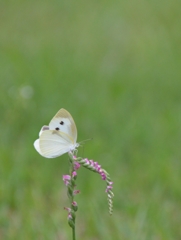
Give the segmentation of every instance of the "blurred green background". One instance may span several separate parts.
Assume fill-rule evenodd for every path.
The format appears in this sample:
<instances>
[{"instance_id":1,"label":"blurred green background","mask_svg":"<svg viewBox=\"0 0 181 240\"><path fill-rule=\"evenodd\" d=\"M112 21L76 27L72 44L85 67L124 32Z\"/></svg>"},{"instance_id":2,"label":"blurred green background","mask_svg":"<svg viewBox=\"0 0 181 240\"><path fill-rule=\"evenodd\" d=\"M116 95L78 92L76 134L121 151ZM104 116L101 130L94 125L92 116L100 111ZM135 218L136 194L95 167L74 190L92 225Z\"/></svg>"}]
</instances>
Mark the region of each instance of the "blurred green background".
<instances>
[{"instance_id":1,"label":"blurred green background","mask_svg":"<svg viewBox=\"0 0 181 240\"><path fill-rule=\"evenodd\" d=\"M18 0L20 1L1 1L0 6L0 100L1 116L0 120L1 134L0 157L0 239L13 240L45 239L66 240L71 238L71 230L67 223L67 213L63 208L69 204L62 178L62 174L68 174L69 167L67 154L55 159L45 159L36 152L33 145L41 127L49 122L58 110L63 107L71 113L76 123L78 131L78 142L90 138L94 139L85 144L84 148L79 148L79 155L99 162L110 174L114 183L114 215L109 217L104 183L99 175L82 168L78 170L77 188L82 192L76 197L79 207L76 222L77 239L104 240L116 239L127 240L166 240L181 239L181 120L181 32L180 1L132 1L74 1L70 0L34 1Z\"/></svg>"}]
</instances>

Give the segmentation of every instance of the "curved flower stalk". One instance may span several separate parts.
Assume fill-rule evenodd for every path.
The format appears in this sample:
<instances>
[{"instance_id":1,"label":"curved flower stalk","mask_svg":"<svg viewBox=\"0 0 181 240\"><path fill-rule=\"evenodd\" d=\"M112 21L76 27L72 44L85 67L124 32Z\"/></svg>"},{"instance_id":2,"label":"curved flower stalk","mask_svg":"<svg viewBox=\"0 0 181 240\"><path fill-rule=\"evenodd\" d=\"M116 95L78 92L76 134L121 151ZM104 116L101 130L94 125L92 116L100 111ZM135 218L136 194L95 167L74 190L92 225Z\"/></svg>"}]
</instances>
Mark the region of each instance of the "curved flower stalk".
<instances>
[{"instance_id":1,"label":"curved flower stalk","mask_svg":"<svg viewBox=\"0 0 181 240\"><path fill-rule=\"evenodd\" d=\"M90 170L99 174L100 174L101 178L106 181L107 186L105 191L107 194L108 199L109 211L110 215L112 215L113 211L113 199L114 195L112 191L113 185L112 187L113 183L111 180L109 173L104 169L98 163L93 161L94 160L89 160L86 158L82 159L84 158L73 156L72 152L69 152L69 156L74 162L75 167L78 164Z\"/></svg>"},{"instance_id":2,"label":"curved flower stalk","mask_svg":"<svg viewBox=\"0 0 181 240\"><path fill-rule=\"evenodd\" d=\"M112 215L113 211L113 199L114 195L112 191L113 185L112 187L113 183L111 180L109 175L106 170L103 169L98 163L93 161L94 160L89 160L86 158L82 159L84 158L74 156L72 152L69 152L70 170L69 175L63 175L63 180L67 188L67 194L70 201L70 207L64 207L64 209L68 211L68 221L69 225L72 229L72 232L73 240L75 240L75 227L76 211L78 210L78 206L76 201L74 199L75 195L79 193L80 191L76 189L76 185L75 183L77 176L77 170L82 166L92 171L97 173L101 175L102 180L106 181L106 188L105 192L107 193L109 210L110 215Z\"/></svg>"}]
</instances>

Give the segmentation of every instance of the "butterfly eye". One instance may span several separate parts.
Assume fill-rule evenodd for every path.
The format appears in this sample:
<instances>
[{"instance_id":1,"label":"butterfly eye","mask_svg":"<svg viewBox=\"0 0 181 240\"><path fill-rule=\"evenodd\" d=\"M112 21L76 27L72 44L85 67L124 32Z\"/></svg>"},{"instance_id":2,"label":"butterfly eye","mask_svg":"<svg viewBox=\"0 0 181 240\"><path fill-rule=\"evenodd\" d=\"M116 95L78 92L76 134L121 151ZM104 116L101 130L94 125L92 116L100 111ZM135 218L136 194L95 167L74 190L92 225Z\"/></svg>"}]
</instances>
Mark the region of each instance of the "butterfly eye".
<instances>
[{"instance_id":1,"label":"butterfly eye","mask_svg":"<svg viewBox=\"0 0 181 240\"><path fill-rule=\"evenodd\" d=\"M59 130L58 126L56 129L55 127L55 130Z\"/></svg>"},{"instance_id":2,"label":"butterfly eye","mask_svg":"<svg viewBox=\"0 0 181 240\"><path fill-rule=\"evenodd\" d=\"M60 124L63 125L64 123L65 122L61 121Z\"/></svg>"}]
</instances>

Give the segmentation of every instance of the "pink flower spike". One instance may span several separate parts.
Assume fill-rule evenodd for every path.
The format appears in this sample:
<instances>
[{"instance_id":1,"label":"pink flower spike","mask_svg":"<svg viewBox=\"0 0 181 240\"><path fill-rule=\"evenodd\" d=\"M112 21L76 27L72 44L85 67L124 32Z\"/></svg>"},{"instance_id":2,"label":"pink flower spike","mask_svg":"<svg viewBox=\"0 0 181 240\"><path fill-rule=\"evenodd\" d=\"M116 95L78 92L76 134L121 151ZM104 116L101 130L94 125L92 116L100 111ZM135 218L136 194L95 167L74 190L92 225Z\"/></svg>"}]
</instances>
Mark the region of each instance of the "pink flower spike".
<instances>
[{"instance_id":1,"label":"pink flower spike","mask_svg":"<svg viewBox=\"0 0 181 240\"><path fill-rule=\"evenodd\" d=\"M100 173L100 174L102 178L102 180L106 180L106 174L103 172Z\"/></svg>"},{"instance_id":2,"label":"pink flower spike","mask_svg":"<svg viewBox=\"0 0 181 240\"><path fill-rule=\"evenodd\" d=\"M99 162L94 162L94 166L97 172L98 171L100 171L98 170L102 167L97 163Z\"/></svg>"},{"instance_id":3,"label":"pink flower spike","mask_svg":"<svg viewBox=\"0 0 181 240\"><path fill-rule=\"evenodd\" d=\"M76 171L73 171L72 173L72 177L78 176L77 175Z\"/></svg>"},{"instance_id":4,"label":"pink flower spike","mask_svg":"<svg viewBox=\"0 0 181 240\"><path fill-rule=\"evenodd\" d=\"M86 159L88 158L84 159L88 165L89 164L90 164L88 159Z\"/></svg>"},{"instance_id":5,"label":"pink flower spike","mask_svg":"<svg viewBox=\"0 0 181 240\"><path fill-rule=\"evenodd\" d=\"M65 207L63 208L68 211L68 219L72 219L72 216L71 212L72 212L71 208Z\"/></svg>"},{"instance_id":6,"label":"pink flower spike","mask_svg":"<svg viewBox=\"0 0 181 240\"><path fill-rule=\"evenodd\" d=\"M94 166L97 172L99 172L99 171L101 168L101 166L96 162L95 161Z\"/></svg>"},{"instance_id":7,"label":"pink flower spike","mask_svg":"<svg viewBox=\"0 0 181 240\"><path fill-rule=\"evenodd\" d=\"M80 168L80 164L78 162L74 161L74 170L78 170Z\"/></svg>"},{"instance_id":8,"label":"pink flower spike","mask_svg":"<svg viewBox=\"0 0 181 240\"><path fill-rule=\"evenodd\" d=\"M90 164L90 165L94 167L94 161L93 160L89 160Z\"/></svg>"},{"instance_id":9,"label":"pink flower spike","mask_svg":"<svg viewBox=\"0 0 181 240\"><path fill-rule=\"evenodd\" d=\"M64 210L66 210L70 213L71 212L71 208L65 207L64 206Z\"/></svg>"},{"instance_id":10,"label":"pink flower spike","mask_svg":"<svg viewBox=\"0 0 181 240\"><path fill-rule=\"evenodd\" d=\"M75 195L80 193L80 190L74 190L73 193Z\"/></svg>"},{"instance_id":11,"label":"pink flower spike","mask_svg":"<svg viewBox=\"0 0 181 240\"><path fill-rule=\"evenodd\" d=\"M71 178L69 175L63 175L63 180L66 186L68 185Z\"/></svg>"},{"instance_id":12,"label":"pink flower spike","mask_svg":"<svg viewBox=\"0 0 181 240\"><path fill-rule=\"evenodd\" d=\"M98 165L96 170L97 170L98 173L101 169L101 167L102 166Z\"/></svg>"},{"instance_id":13,"label":"pink flower spike","mask_svg":"<svg viewBox=\"0 0 181 240\"><path fill-rule=\"evenodd\" d=\"M107 186L106 190L104 191L107 192L113 188L112 186Z\"/></svg>"},{"instance_id":14,"label":"pink flower spike","mask_svg":"<svg viewBox=\"0 0 181 240\"><path fill-rule=\"evenodd\" d=\"M73 206L77 206L77 202L75 201L73 201L72 204Z\"/></svg>"},{"instance_id":15,"label":"pink flower spike","mask_svg":"<svg viewBox=\"0 0 181 240\"><path fill-rule=\"evenodd\" d=\"M63 180L70 180L71 178L71 176L69 175L63 175Z\"/></svg>"}]
</instances>

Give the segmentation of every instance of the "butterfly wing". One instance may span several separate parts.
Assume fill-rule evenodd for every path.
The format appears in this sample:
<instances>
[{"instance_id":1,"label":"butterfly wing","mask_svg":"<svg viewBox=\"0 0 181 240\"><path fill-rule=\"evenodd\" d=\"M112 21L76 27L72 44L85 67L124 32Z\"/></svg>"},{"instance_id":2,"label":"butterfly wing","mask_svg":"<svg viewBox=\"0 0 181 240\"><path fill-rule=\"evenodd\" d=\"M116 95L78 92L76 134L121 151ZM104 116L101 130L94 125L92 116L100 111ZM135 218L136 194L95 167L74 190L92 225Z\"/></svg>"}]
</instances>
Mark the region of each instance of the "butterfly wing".
<instances>
[{"instance_id":1,"label":"butterfly wing","mask_svg":"<svg viewBox=\"0 0 181 240\"><path fill-rule=\"evenodd\" d=\"M77 139L77 129L74 121L70 113L64 109L60 109L50 122L49 125L49 129L52 130L57 130L62 132L63 133L67 134L72 140L74 144L76 143Z\"/></svg>"},{"instance_id":2,"label":"butterfly wing","mask_svg":"<svg viewBox=\"0 0 181 240\"><path fill-rule=\"evenodd\" d=\"M43 126L39 134L39 139L38 139L34 142L34 146L37 151L43 156L48 158L52 158L57 157L69 151L74 149L80 145L76 143L77 137L77 131L75 123L72 117L69 112L62 108L57 113L50 122L48 126Z\"/></svg>"},{"instance_id":3,"label":"butterfly wing","mask_svg":"<svg viewBox=\"0 0 181 240\"><path fill-rule=\"evenodd\" d=\"M66 134L62 132L55 130L46 130L41 133L40 138L35 141L34 146L37 151L43 156L47 158L54 158L59 156L75 148L76 146L72 141L72 139Z\"/></svg>"}]
</instances>

